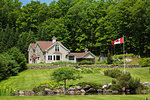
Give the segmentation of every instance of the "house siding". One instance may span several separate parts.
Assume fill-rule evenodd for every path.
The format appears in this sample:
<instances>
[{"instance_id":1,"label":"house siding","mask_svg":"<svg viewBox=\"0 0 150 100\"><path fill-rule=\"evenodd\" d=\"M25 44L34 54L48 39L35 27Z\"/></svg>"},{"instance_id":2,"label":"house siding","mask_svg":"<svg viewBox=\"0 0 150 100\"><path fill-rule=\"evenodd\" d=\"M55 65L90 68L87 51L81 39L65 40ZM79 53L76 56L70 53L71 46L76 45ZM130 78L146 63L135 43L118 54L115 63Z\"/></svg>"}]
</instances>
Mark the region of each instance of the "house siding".
<instances>
[{"instance_id":1,"label":"house siding","mask_svg":"<svg viewBox=\"0 0 150 100\"><path fill-rule=\"evenodd\" d=\"M37 44L35 48L35 54L39 55L39 61L37 58L35 62L36 63L44 62L44 58L43 53L38 44Z\"/></svg>"},{"instance_id":2,"label":"house siding","mask_svg":"<svg viewBox=\"0 0 150 100\"><path fill-rule=\"evenodd\" d=\"M32 56L34 52L31 46L29 46L29 48L28 53L29 51L28 56L29 56L28 59L29 64L32 63L33 63L32 57L30 56ZM31 62L30 60L31 58Z\"/></svg>"},{"instance_id":3,"label":"house siding","mask_svg":"<svg viewBox=\"0 0 150 100\"><path fill-rule=\"evenodd\" d=\"M58 62L57 61L56 59L54 62L53 57L55 55L61 55L60 60L61 61L68 61L67 57L66 56L68 53L68 51L63 48L60 44L58 44L59 46L59 52L62 54L54 54L55 51L56 53L55 49L55 45L53 46L48 50L46 56L47 54L46 59L46 63ZM51 55L52 55L52 60L48 60L48 56ZM59 61L59 60L58 59L58 61Z\"/></svg>"}]
</instances>

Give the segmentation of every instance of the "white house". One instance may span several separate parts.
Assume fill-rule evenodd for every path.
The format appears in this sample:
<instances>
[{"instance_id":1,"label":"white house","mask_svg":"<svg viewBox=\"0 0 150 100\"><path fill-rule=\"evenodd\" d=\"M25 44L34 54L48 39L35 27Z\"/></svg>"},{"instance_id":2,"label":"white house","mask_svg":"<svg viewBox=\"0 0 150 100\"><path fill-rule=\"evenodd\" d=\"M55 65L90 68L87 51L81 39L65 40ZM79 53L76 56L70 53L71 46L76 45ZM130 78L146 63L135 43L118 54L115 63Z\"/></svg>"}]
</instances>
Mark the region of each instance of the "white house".
<instances>
[{"instance_id":1,"label":"white house","mask_svg":"<svg viewBox=\"0 0 150 100\"><path fill-rule=\"evenodd\" d=\"M56 42L56 38L57 37L53 36L52 41L38 41L35 43L30 43L29 47L28 48L28 52L29 56L28 59L29 63L41 63L39 62L48 63L57 62L59 61L72 62L76 63L79 60L85 59L88 60L93 60L95 59L95 55L89 51L87 50L89 49L85 49L85 52L79 53L73 53L64 46L63 45L61 42L57 41Z\"/></svg>"}]
</instances>

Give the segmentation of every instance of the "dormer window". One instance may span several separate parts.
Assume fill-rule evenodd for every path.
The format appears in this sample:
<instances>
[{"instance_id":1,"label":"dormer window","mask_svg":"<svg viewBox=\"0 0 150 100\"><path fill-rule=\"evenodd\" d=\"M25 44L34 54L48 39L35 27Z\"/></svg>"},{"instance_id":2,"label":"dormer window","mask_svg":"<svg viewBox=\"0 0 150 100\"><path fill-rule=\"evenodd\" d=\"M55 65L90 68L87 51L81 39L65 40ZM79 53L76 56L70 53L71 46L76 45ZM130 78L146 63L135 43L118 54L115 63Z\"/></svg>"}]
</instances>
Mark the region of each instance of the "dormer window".
<instances>
[{"instance_id":1,"label":"dormer window","mask_svg":"<svg viewBox=\"0 0 150 100\"><path fill-rule=\"evenodd\" d=\"M56 45L55 47L55 51L59 51L59 45Z\"/></svg>"}]
</instances>

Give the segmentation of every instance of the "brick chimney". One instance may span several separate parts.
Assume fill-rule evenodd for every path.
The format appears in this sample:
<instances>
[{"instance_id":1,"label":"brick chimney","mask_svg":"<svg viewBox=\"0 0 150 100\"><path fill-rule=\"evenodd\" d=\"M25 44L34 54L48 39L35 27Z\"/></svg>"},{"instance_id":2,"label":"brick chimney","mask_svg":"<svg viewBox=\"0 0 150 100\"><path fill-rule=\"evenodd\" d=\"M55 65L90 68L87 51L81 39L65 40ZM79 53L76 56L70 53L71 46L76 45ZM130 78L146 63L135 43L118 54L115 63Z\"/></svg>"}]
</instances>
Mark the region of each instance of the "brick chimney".
<instances>
[{"instance_id":1,"label":"brick chimney","mask_svg":"<svg viewBox=\"0 0 150 100\"><path fill-rule=\"evenodd\" d=\"M54 35L52 38L52 43L56 42L56 37Z\"/></svg>"},{"instance_id":2,"label":"brick chimney","mask_svg":"<svg viewBox=\"0 0 150 100\"><path fill-rule=\"evenodd\" d=\"M86 48L83 50L86 52L88 52L88 49Z\"/></svg>"}]
</instances>

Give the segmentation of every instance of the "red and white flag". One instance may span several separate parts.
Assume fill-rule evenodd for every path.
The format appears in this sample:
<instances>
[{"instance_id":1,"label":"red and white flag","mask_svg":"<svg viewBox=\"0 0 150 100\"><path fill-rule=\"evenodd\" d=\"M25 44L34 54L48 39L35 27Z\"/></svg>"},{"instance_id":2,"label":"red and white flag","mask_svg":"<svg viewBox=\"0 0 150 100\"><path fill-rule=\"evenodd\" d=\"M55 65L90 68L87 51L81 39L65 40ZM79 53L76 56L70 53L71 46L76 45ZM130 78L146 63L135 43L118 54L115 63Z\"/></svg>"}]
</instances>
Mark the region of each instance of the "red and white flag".
<instances>
[{"instance_id":1,"label":"red and white flag","mask_svg":"<svg viewBox=\"0 0 150 100\"><path fill-rule=\"evenodd\" d=\"M114 41L111 41L112 45L124 43L124 38L122 37Z\"/></svg>"}]
</instances>

